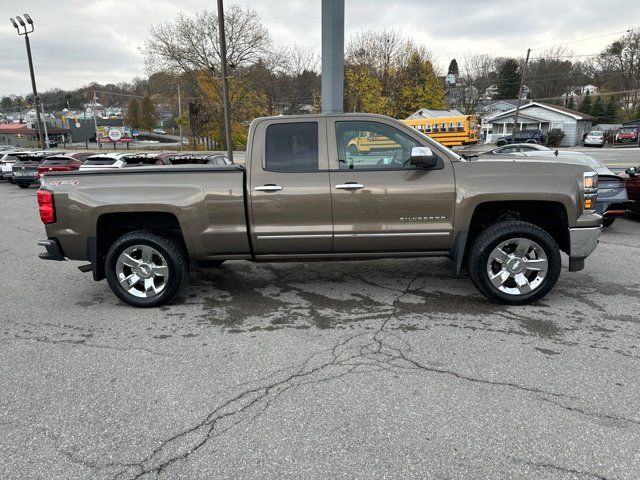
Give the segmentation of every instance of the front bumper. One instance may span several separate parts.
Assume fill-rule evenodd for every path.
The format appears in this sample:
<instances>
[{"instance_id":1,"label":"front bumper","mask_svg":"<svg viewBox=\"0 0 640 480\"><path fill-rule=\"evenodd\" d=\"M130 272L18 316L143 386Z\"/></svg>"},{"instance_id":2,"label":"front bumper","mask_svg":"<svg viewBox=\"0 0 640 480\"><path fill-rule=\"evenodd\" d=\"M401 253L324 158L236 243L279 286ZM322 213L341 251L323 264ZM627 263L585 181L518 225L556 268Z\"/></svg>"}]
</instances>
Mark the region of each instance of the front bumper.
<instances>
[{"instance_id":1,"label":"front bumper","mask_svg":"<svg viewBox=\"0 0 640 480\"><path fill-rule=\"evenodd\" d=\"M573 228L569 229L570 237L569 271L581 271L584 267L584 259L590 255L594 251L597 246L602 229L602 226L595 227Z\"/></svg>"}]
</instances>

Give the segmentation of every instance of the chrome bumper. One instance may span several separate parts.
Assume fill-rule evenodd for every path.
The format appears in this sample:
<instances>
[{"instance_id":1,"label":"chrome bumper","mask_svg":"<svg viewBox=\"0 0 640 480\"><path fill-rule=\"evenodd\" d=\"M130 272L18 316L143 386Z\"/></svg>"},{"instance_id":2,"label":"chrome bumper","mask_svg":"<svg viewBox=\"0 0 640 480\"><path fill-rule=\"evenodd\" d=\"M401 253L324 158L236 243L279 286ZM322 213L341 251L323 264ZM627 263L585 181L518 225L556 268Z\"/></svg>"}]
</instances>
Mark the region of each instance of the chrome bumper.
<instances>
[{"instance_id":1,"label":"chrome bumper","mask_svg":"<svg viewBox=\"0 0 640 480\"><path fill-rule=\"evenodd\" d=\"M584 267L584 259L590 255L595 249L598 243L602 227L598 226L599 227L572 228L569 230L570 234L570 246L569 271L581 271Z\"/></svg>"}]
</instances>

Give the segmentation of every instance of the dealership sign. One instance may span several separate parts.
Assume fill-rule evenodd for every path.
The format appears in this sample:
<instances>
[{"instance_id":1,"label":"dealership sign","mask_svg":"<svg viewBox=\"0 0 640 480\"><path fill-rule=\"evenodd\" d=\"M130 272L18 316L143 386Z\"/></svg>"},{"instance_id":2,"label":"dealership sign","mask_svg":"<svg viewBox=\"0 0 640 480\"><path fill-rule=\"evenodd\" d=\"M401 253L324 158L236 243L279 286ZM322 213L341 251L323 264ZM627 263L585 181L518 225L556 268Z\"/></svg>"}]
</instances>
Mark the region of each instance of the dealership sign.
<instances>
[{"instance_id":1,"label":"dealership sign","mask_svg":"<svg viewBox=\"0 0 640 480\"><path fill-rule=\"evenodd\" d=\"M124 143L132 141L131 131L129 127L99 126L98 129L98 141L101 143Z\"/></svg>"}]
</instances>

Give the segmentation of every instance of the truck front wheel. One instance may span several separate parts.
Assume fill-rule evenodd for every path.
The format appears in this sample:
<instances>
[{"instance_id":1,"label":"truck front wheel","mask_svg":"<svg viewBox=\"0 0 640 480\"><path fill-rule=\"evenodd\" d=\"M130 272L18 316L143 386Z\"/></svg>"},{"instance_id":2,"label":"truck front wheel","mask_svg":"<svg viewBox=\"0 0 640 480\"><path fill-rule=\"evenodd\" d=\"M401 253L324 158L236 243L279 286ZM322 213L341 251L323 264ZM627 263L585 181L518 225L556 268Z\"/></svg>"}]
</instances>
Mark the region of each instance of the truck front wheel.
<instances>
[{"instance_id":1,"label":"truck front wheel","mask_svg":"<svg viewBox=\"0 0 640 480\"><path fill-rule=\"evenodd\" d=\"M109 249L106 256L105 265L105 272L108 283L115 295L128 304L137 307L156 307L167 303L177 296L186 285L189 277L189 258L184 248L178 241L146 231L136 231L124 235L117 239Z\"/></svg>"},{"instance_id":2,"label":"truck front wheel","mask_svg":"<svg viewBox=\"0 0 640 480\"><path fill-rule=\"evenodd\" d=\"M554 286L558 280L561 268L560 251L555 241L546 231L528 222L516 221L507 221L494 224L481 232L474 242L469 252L468 269L472 281L478 290L490 300L509 305L520 305L534 302L545 296Z\"/></svg>"}]
</instances>

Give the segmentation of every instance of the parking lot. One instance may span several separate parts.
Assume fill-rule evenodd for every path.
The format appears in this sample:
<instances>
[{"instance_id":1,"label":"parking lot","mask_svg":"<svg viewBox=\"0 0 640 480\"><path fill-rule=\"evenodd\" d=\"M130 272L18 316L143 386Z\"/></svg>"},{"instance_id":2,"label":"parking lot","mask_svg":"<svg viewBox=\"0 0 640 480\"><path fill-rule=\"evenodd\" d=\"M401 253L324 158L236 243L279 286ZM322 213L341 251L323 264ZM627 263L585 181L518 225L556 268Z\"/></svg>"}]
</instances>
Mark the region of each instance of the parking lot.
<instances>
[{"instance_id":1,"label":"parking lot","mask_svg":"<svg viewBox=\"0 0 640 480\"><path fill-rule=\"evenodd\" d=\"M106 284L78 271L78 262L45 262L37 259L44 230L37 215L36 190L0 183L1 226L0 233L2 316L0 359L0 478L121 479L146 478L184 479L209 478L365 478L473 479L477 478L632 479L640 478L640 323L637 304L640 293L640 221L619 220L602 235L600 245L581 273L563 272L556 288L543 302L522 308L489 304L466 279L451 278L449 261L422 259L319 263L263 264L229 261L220 268L195 272L187 293L171 306L141 311L119 303Z\"/></svg>"}]
</instances>

